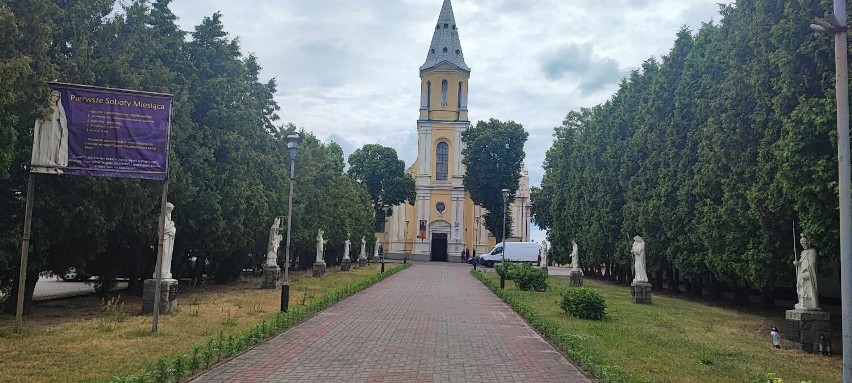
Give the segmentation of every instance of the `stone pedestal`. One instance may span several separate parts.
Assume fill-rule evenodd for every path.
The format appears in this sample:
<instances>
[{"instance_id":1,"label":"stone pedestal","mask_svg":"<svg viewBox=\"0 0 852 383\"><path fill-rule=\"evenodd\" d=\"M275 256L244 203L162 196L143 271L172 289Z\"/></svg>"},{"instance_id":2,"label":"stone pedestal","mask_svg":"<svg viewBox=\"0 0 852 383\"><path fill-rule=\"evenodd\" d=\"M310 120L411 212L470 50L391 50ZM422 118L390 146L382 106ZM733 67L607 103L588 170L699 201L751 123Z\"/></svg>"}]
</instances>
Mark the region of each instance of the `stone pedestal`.
<instances>
[{"instance_id":1,"label":"stone pedestal","mask_svg":"<svg viewBox=\"0 0 852 383\"><path fill-rule=\"evenodd\" d=\"M367 266L367 264L368 260L365 258L359 258L358 262L358 266L362 268Z\"/></svg>"},{"instance_id":2,"label":"stone pedestal","mask_svg":"<svg viewBox=\"0 0 852 383\"><path fill-rule=\"evenodd\" d=\"M176 299L178 287L178 281L174 279L163 279L161 282L161 286L159 304L159 312L162 314L169 313L177 309L177 301ZM154 301L156 285L156 279L149 279L144 281L143 288L143 306L142 308L143 314L152 314L154 307Z\"/></svg>"},{"instance_id":3,"label":"stone pedestal","mask_svg":"<svg viewBox=\"0 0 852 383\"><path fill-rule=\"evenodd\" d=\"M340 270L343 271L349 271L351 268L351 260L349 259L343 259L340 266Z\"/></svg>"},{"instance_id":4,"label":"stone pedestal","mask_svg":"<svg viewBox=\"0 0 852 383\"><path fill-rule=\"evenodd\" d=\"M321 277L326 271L326 263L324 262L317 262L313 264L313 277Z\"/></svg>"},{"instance_id":5,"label":"stone pedestal","mask_svg":"<svg viewBox=\"0 0 852 383\"><path fill-rule=\"evenodd\" d=\"M632 282L631 285L631 296L633 303L640 304L652 304L652 284L645 282Z\"/></svg>"},{"instance_id":6,"label":"stone pedestal","mask_svg":"<svg viewBox=\"0 0 852 383\"><path fill-rule=\"evenodd\" d=\"M570 280L570 286L579 287L581 287L583 284L584 275L582 271L578 269L572 269L569 274ZM650 290L649 292L649 304L650 302ZM635 304L635 299L634 302Z\"/></svg>"},{"instance_id":7,"label":"stone pedestal","mask_svg":"<svg viewBox=\"0 0 852 383\"><path fill-rule=\"evenodd\" d=\"M784 331L786 338L794 343L797 348L801 348L804 352L813 353L817 352L819 337L822 335L830 337L831 326L830 321L830 314L820 310L800 310L796 309L786 311Z\"/></svg>"},{"instance_id":8,"label":"stone pedestal","mask_svg":"<svg viewBox=\"0 0 852 383\"><path fill-rule=\"evenodd\" d=\"M280 269L277 265L273 267L264 266L262 273L263 280L261 285L261 289L277 289L280 272Z\"/></svg>"}]
</instances>

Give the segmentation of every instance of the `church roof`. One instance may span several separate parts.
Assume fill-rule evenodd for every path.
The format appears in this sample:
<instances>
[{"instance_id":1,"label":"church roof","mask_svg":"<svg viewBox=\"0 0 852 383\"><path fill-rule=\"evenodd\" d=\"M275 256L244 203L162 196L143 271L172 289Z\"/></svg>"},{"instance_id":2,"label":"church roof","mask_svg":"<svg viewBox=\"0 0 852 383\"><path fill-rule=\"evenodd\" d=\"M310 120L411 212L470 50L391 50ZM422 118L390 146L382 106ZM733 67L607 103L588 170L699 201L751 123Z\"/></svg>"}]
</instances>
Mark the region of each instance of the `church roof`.
<instances>
[{"instance_id":1,"label":"church roof","mask_svg":"<svg viewBox=\"0 0 852 383\"><path fill-rule=\"evenodd\" d=\"M444 0L443 5L436 26L425 63L420 68L421 71L435 67L443 62L447 62L467 71L471 70L465 63L457 27L452 7L451 0Z\"/></svg>"}]
</instances>

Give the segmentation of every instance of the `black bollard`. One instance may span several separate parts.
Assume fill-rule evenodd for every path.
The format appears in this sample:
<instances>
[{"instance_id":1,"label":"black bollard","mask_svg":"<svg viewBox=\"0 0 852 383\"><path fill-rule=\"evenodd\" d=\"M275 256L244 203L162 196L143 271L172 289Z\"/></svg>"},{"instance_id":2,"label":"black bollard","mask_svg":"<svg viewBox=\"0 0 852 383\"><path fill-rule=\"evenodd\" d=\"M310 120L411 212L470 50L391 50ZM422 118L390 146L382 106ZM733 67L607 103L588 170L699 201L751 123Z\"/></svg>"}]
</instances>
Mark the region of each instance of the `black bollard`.
<instances>
[{"instance_id":1,"label":"black bollard","mask_svg":"<svg viewBox=\"0 0 852 383\"><path fill-rule=\"evenodd\" d=\"M289 285L287 284L282 284L281 289L281 294L280 311L284 312L288 312L289 300Z\"/></svg>"},{"instance_id":2,"label":"black bollard","mask_svg":"<svg viewBox=\"0 0 852 383\"><path fill-rule=\"evenodd\" d=\"M385 271L385 265L384 258L382 258L381 261L381 273L384 273Z\"/></svg>"},{"instance_id":3,"label":"black bollard","mask_svg":"<svg viewBox=\"0 0 852 383\"><path fill-rule=\"evenodd\" d=\"M476 270L477 270L477 263L478 263L475 259L473 262L473 269Z\"/></svg>"},{"instance_id":4,"label":"black bollard","mask_svg":"<svg viewBox=\"0 0 852 383\"><path fill-rule=\"evenodd\" d=\"M505 278L504 274L500 274L500 289L504 289L505 287Z\"/></svg>"}]
</instances>

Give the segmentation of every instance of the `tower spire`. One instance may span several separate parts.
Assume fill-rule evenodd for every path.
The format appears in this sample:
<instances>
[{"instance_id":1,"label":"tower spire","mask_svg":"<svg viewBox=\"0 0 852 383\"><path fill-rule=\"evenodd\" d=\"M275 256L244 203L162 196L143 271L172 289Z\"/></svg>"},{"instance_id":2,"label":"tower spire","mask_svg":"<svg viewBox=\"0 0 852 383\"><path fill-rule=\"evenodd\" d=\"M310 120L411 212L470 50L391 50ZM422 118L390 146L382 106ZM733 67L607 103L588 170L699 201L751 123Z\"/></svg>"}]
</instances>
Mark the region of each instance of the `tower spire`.
<instances>
[{"instance_id":1,"label":"tower spire","mask_svg":"<svg viewBox=\"0 0 852 383\"><path fill-rule=\"evenodd\" d=\"M448 62L465 71L470 71L470 69L465 63L458 32L458 28L456 24L452 7L451 0L444 0L438 19L425 63L420 68L421 72L436 66L443 62Z\"/></svg>"}]
</instances>

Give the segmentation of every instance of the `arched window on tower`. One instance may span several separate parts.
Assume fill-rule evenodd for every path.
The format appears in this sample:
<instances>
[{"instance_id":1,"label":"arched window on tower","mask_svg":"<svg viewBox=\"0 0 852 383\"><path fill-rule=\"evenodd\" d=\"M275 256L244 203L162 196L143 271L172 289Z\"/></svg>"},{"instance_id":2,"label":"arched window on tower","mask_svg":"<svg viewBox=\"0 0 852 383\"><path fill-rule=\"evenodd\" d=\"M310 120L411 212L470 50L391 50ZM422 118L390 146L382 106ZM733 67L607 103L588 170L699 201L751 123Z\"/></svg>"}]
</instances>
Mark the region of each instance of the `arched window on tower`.
<instances>
[{"instance_id":1,"label":"arched window on tower","mask_svg":"<svg viewBox=\"0 0 852 383\"><path fill-rule=\"evenodd\" d=\"M445 142L441 142L437 144L436 155L436 180L447 180L448 176L448 159L449 145Z\"/></svg>"},{"instance_id":2,"label":"arched window on tower","mask_svg":"<svg viewBox=\"0 0 852 383\"><path fill-rule=\"evenodd\" d=\"M428 108L429 106L430 108L431 100L431 81L427 81L426 87L425 100L424 106Z\"/></svg>"},{"instance_id":3,"label":"arched window on tower","mask_svg":"<svg viewBox=\"0 0 852 383\"><path fill-rule=\"evenodd\" d=\"M446 107L447 105L447 100L448 84L447 80L443 80L442 83L442 97L441 106Z\"/></svg>"},{"instance_id":4,"label":"arched window on tower","mask_svg":"<svg viewBox=\"0 0 852 383\"><path fill-rule=\"evenodd\" d=\"M460 81L458 84L458 108L465 108L466 106L463 99L463 82Z\"/></svg>"}]
</instances>

